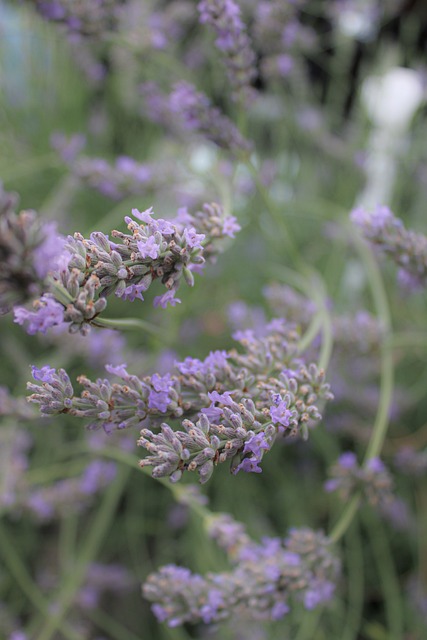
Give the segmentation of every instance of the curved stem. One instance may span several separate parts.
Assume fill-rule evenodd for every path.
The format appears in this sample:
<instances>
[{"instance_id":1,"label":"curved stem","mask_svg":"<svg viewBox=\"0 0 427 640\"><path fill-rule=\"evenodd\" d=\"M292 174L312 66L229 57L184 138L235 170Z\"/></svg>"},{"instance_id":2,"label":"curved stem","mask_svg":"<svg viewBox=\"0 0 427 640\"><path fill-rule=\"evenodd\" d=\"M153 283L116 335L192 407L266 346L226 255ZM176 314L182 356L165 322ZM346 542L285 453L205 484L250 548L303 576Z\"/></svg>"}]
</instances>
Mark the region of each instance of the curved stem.
<instances>
[{"instance_id":1,"label":"curved stem","mask_svg":"<svg viewBox=\"0 0 427 640\"><path fill-rule=\"evenodd\" d=\"M381 274L370 249L360 236L356 235L353 239L367 271L371 291L378 318L380 319L383 330L383 337L380 348L381 365L380 378L380 398L376 416L371 436L364 459L364 465L373 458L379 455L384 442L389 422L389 415L393 392L394 380L393 361L392 354L386 343L392 331L390 311L384 285ZM331 533L330 538L334 543L344 534L351 522L356 512L361 499L359 495L355 495L351 501L346 507Z\"/></svg>"},{"instance_id":2,"label":"curved stem","mask_svg":"<svg viewBox=\"0 0 427 640\"><path fill-rule=\"evenodd\" d=\"M333 528L329 536L332 543L336 543L342 536L350 525L359 507L361 500L360 495L354 495L343 511L338 521Z\"/></svg>"},{"instance_id":3,"label":"curved stem","mask_svg":"<svg viewBox=\"0 0 427 640\"><path fill-rule=\"evenodd\" d=\"M162 329L143 320L136 318L105 318L98 316L95 320L91 322L92 325L97 327L121 330L126 329L139 329L156 337L161 338L163 342L168 342L167 337Z\"/></svg>"}]
</instances>

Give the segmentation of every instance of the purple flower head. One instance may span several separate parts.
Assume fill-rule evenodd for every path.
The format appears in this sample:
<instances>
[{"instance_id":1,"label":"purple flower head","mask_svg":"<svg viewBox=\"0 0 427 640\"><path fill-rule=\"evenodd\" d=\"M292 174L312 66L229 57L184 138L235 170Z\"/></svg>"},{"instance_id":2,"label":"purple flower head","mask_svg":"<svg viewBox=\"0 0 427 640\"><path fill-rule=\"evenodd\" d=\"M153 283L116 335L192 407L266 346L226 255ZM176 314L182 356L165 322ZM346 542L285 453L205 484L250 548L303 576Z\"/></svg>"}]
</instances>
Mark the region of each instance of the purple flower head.
<instances>
[{"instance_id":1,"label":"purple flower head","mask_svg":"<svg viewBox=\"0 0 427 640\"><path fill-rule=\"evenodd\" d=\"M224 607L226 606L223 594L220 590L214 588L209 591L207 597L207 601L205 605L203 605L200 611L202 619L204 623L208 624L216 619L217 614L220 607Z\"/></svg>"},{"instance_id":2,"label":"purple flower head","mask_svg":"<svg viewBox=\"0 0 427 640\"><path fill-rule=\"evenodd\" d=\"M197 375L199 372L203 372L205 368L205 364L198 359L188 357L182 362L175 362L175 366L178 370L178 371L184 375Z\"/></svg>"},{"instance_id":3,"label":"purple flower head","mask_svg":"<svg viewBox=\"0 0 427 640\"><path fill-rule=\"evenodd\" d=\"M58 233L56 222L43 223L42 231L44 238L41 244L36 247L33 252L34 268L39 278L41 279L45 278L49 271L55 270L55 264L62 254L65 242L65 238Z\"/></svg>"},{"instance_id":4,"label":"purple flower head","mask_svg":"<svg viewBox=\"0 0 427 640\"><path fill-rule=\"evenodd\" d=\"M212 403L213 404L217 402L230 407L234 407L235 403L233 399L231 398L230 393L231 392L225 392L221 394L216 391L211 391L213 392L208 392L208 396Z\"/></svg>"},{"instance_id":5,"label":"purple flower head","mask_svg":"<svg viewBox=\"0 0 427 640\"><path fill-rule=\"evenodd\" d=\"M306 609L311 610L317 607L319 604L327 602L331 600L335 590L335 586L332 582L319 579L314 579L310 584L310 588L304 593L304 605Z\"/></svg>"},{"instance_id":6,"label":"purple flower head","mask_svg":"<svg viewBox=\"0 0 427 640\"><path fill-rule=\"evenodd\" d=\"M252 457L259 461L262 459L263 453L265 451L267 451L271 448L265 437L265 432L261 431L250 438L246 441L243 450L243 454L252 453Z\"/></svg>"},{"instance_id":7,"label":"purple flower head","mask_svg":"<svg viewBox=\"0 0 427 640\"><path fill-rule=\"evenodd\" d=\"M165 309L169 303L173 308L176 304L181 303L180 299L173 297L176 292L174 289L168 291L164 294L160 296L155 296L153 303L154 307L160 307Z\"/></svg>"},{"instance_id":8,"label":"purple flower head","mask_svg":"<svg viewBox=\"0 0 427 640\"><path fill-rule=\"evenodd\" d=\"M144 283L140 284L133 284L129 285L124 289L120 290L120 289L116 290L115 295L127 301L133 302L137 298L144 302L144 298L141 293L147 289L147 285Z\"/></svg>"},{"instance_id":9,"label":"purple flower head","mask_svg":"<svg viewBox=\"0 0 427 640\"><path fill-rule=\"evenodd\" d=\"M279 601L274 604L271 610L271 619L274 620L278 620L280 619L290 611L290 609L286 602L282 601Z\"/></svg>"},{"instance_id":10,"label":"purple flower head","mask_svg":"<svg viewBox=\"0 0 427 640\"><path fill-rule=\"evenodd\" d=\"M150 207L150 208L142 212L135 208L132 209L132 215L139 220L140 220L150 225L153 221L152 214L153 216L153 207ZM126 217L125 220L126 222Z\"/></svg>"},{"instance_id":11,"label":"purple flower head","mask_svg":"<svg viewBox=\"0 0 427 640\"><path fill-rule=\"evenodd\" d=\"M357 467L357 458L355 454L351 452L346 452L339 456L338 462L339 466L340 466L344 469L352 469L356 467Z\"/></svg>"},{"instance_id":12,"label":"purple flower head","mask_svg":"<svg viewBox=\"0 0 427 640\"><path fill-rule=\"evenodd\" d=\"M239 464L232 473L237 474L240 470L248 473L261 473L262 469L258 466L259 460L252 458L244 458L240 464Z\"/></svg>"},{"instance_id":13,"label":"purple flower head","mask_svg":"<svg viewBox=\"0 0 427 640\"><path fill-rule=\"evenodd\" d=\"M56 372L56 370L46 365L41 368L37 368L37 367L33 365L31 366L32 372L32 376L34 380L51 383L54 379L53 376Z\"/></svg>"},{"instance_id":14,"label":"purple flower head","mask_svg":"<svg viewBox=\"0 0 427 640\"><path fill-rule=\"evenodd\" d=\"M164 376L159 376L158 374L154 374L151 378L152 389L150 391L148 401L149 408L156 409L162 413L166 412L171 399L169 395L170 390L173 389L173 384L169 373Z\"/></svg>"},{"instance_id":15,"label":"purple flower head","mask_svg":"<svg viewBox=\"0 0 427 640\"><path fill-rule=\"evenodd\" d=\"M223 234L228 236L235 239L235 233L241 230L240 226L237 222L237 218L234 216L227 216L223 222L222 231Z\"/></svg>"},{"instance_id":16,"label":"purple flower head","mask_svg":"<svg viewBox=\"0 0 427 640\"><path fill-rule=\"evenodd\" d=\"M367 470L368 470L376 474L378 474L384 472L386 468L382 461L377 457L374 457L367 462L366 466Z\"/></svg>"},{"instance_id":17,"label":"purple flower head","mask_svg":"<svg viewBox=\"0 0 427 640\"><path fill-rule=\"evenodd\" d=\"M160 248L156 241L155 236L149 236L146 241L138 240L137 243L138 250L144 260L148 257L154 260L154 259L158 258L160 252Z\"/></svg>"},{"instance_id":18,"label":"purple flower head","mask_svg":"<svg viewBox=\"0 0 427 640\"><path fill-rule=\"evenodd\" d=\"M273 424L278 425L281 427L288 427L292 418L292 412L288 409L286 401L281 398L280 395L277 399L277 393L273 399L275 403L274 405L270 406L270 414Z\"/></svg>"},{"instance_id":19,"label":"purple flower head","mask_svg":"<svg viewBox=\"0 0 427 640\"><path fill-rule=\"evenodd\" d=\"M86 467L80 481L80 491L84 494L94 494L102 487L106 485L113 480L116 475L117 468L115 462L108 462L101 460L95 460Z\"/></svg>"},{"instance_id":20,"label":"purple flower head","mask_svg":"<svg viewBox=\"0 0 427 640\"><path fill-rule=\"evenodd\" d=\"M227 359L231 356L225 351L217 350L213 352L210 352L204 361L204 363L209 370L219 369L220 370L224 368L227 364Z\"/></svg>"},{"instance_id":21,"label":"purple flower head","mask_svg":"<svg viewBox=\"0 0 427 640\"><path fill-rule=\"evenodd\" d=\"M205 234L197 234L195 227L188 228L190 229L184 228L184 238L188 248L191 250L194 249L203 249L202 243L205 238Z\"/></svg>"},{"instance_id":22,"label":"purple flower head","mask_svg":"<svg viewBox=\"0 0 427 640\"><path fill-rule=\"evenodd\" d=\"M127 366L125 362L124 364L117 365L107 364L106 363L105 368L106 370L113 375L115 375L125 380L128 380L130 376L126 369Z\"/></svg>"},{"instance_id":23,"label":"purple flower head","mask_svg":"<svg viewBox=\"0 0 427 640\"><path fill-rule=\"evenodd\" d=\"M49 294L45 294L33 304L35 311L30 311L23 307L15 307L14 312L14 321L18 324L23 325L27 323L26 330L28 334L33 335L38 332L45 334L48 329L62 324L64 320L64 307L59 303Z\"/></svg>"},{"instance_id":24,"label":"purple flower head","mask_svg":"<svg viewBox=\"0 0 427 640\"><path fill-rule=\"evenodd\" d=\"M363 229L372 229L372 231L376 233L383 230L388 224L393 223L398 220L393 215L389 208L385 206L377 206L376 210L371 213L362 207L355 208L350 214L350 218L352 222Z\"/></svg>"}]
</instances>

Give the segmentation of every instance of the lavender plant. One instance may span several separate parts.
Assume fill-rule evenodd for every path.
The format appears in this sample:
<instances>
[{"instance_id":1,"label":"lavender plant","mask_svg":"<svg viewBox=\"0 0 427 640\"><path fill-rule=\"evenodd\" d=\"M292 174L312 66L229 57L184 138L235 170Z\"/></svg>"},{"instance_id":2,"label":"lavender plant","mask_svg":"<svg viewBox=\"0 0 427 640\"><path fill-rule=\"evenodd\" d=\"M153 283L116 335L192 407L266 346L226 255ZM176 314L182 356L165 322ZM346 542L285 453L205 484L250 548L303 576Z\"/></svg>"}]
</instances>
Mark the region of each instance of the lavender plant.
<instances>
[{"instance_id":1,"label":"lavender plant","mask_svg":"<svg viewBox=\"0 0 427 640\"><path fill-rule=\"evenodd\" d=\"M0 637L9 640L135 640L218 636L227 640L283 638L415 640L426 627L424 572L426 439L423 287L425 279L423 110L410 123L408 86L382 109L380 92L365 117L359 114L370 87L384 87L382 80L363 82L394 58L416 71L421 46L412 25L425 29L421 12L395 3L347 2L219 0L157 2L133 0L35 0L0 4L0 64L11 55L14 73L5 68L0 99L0 178L0 297L1 319L0 421ZM379 256L386 253L399 267L398 284L419 295L397 298L393 275ZM177 210L175 217L156 217L155 211ZM31 365L28 403L23 396ZM383 197L371 214L373 194ZM390 57L384 53L391 39L395 48ZM382 158L391 174L381 176Z\"/></svg>"}]
</instances>

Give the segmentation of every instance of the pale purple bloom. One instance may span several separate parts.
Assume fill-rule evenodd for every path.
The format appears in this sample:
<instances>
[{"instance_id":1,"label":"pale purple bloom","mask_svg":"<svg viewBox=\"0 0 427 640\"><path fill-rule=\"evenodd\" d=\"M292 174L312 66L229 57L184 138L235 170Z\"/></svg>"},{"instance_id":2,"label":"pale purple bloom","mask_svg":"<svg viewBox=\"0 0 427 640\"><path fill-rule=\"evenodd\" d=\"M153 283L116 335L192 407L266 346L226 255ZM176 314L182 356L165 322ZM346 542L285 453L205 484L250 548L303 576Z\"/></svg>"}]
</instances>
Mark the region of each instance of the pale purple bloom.
<instances>
[{"instance_id":1,"label":"pale purple bloom","mask_svg":"<svg viewBox=\"0 0 427 640\"><path fill-rule=\"evenodd\" d=\"M116 296L128 301L132 302L136 299L141 299L139 300L144 301L144 297L142 296L142 292L147 290L147 285L144 283L140 284L132 284L123 289L117 289L115 293Z\"/></svg>"},{"instance_id":2,"label":"pale purple bloom","mask_svg":"<svg viewBox=\"0 0 427 640\"><path fill-rule=\"evenodd\" d=\"M202 243L205 238L205 234L196 234L196 228L192 227L188 229L184 229L184 238L189 249L202 249Z\"/></svg>"},{"instance_id":3,"label":"pale purple bloom","mask_svg":"<svg viewBox=\"0 0 427 640\"><path fill-rule=\"evenodd\" d=\"M182 362L175 362L175 367L184 375L196 375L200 372L203 372L205 368L205 364L198 359L188 357Z\"/></svg>"},{"instance_id":4,"label":"pale purple bloom","mask_svg":"<svg viewBox=\"0 0 427 640\"><path fill-rule=\"evenodd\" d=\"M173 290L169 290L164 294L160 296L155 296L153 303L154 307L160 307L164 309L170 304L173 308L176 304L181 303L180 299L174 297L176 292Z\"/></svg>"},{"instance_id":5,"label":"pale purple bloom","mask_svg":"<svg viewBox=\"0 0 427 640\"><path fill-rule=\"evenodd\" d=\"M132 215L139 220L148 224L152 224L153 220L152 216L154 215L153 208L154 207L150 207L150 208L142 212L135 208L132 209ZM126 222L126 217L125 220Z\"/></svg>"},{"instance_id":6,"label":"pale purple bloom","mask_svg":"<svg viewBox=\"0 0 427 640\"><path fill-rule=\"evenodd\" d=\"M241 228L237 221L237 218L234 216L229 216L224 220L222 230L223 234L233 238L235 237L235 233L241 230Z\"/></svg>"},{"instance_id":7,"label":"pale purple bloom","mask_svg":"<svg viewBox=\"0 0 427 640\"><path fill-rule=\"evenodd\" d=\"M150 257L151 259L155 259L159 256L160 248L154 236L149 236L145 241L141 240L137 240L137 246L140 253L143 259Z\"/></svg>"},{"instance_id":8,"label":"pale purple bloom","mask_svg":"<svg viewBox=\"0 0 427 640\"><path fill-rule=\"evenodd\" d=\"M128 379L130 375L127 371L126 367L127 367L126 363L122 363L124 364L117 365L107 364L105 365L105 369L110 373L126 380Z\"/></svg>"},{"instance_id":9,"label":"pale purple bloom","mask_svg":"<svg viewBox=\"0 0 427 640\"><path fill-rule=\"evenodd\" d=\"M31 365L33 379L38 381L47 382L51 383L54 379L52 375L56 373L56 370L46 365L40 368L35 367L37 366Z\"/></svg>"},{"instance_id":10,"label":"pale purple bloom","mask_svg":"<svg viewBox=\"0 0 427 640\"><path fill-rule=\"evenodd\" d=\"M151 383L153 387L150 391L148 401L149 408L156 409L163 413L167 411L167 407L171 400L169 394L172 387L171 377L169 373L164 376L159 376L158 374L154 374L151 378Z\"/></svg>"},{"instance_id":11,"label":"pale purple bloom","mask_svg":"<svg viewBox=\"0 0 427 640\"><path fill-rule=\"evenodd\" d=\"M346 452L342 454L341 454L338 460L338 463L342 468L347 469L351 469L356 467L357 465L357 459L356 455L352 452Z\"/></svg>"},{"instance_id":12,"label":"pale purple bloom","mask_svg":"<svg viewBox=\"0 0 427 640\"><path fill-rule=\"evenodd\" d=\"M261 460L264 451L267 451L271 448L265 437L265 432L261 431L250 438L246 441L243 450L243 454L252 453L253 455L252 457L258 459L256 460Z\"/></svg>"},{"instance_id":13,"label":"pale purple bloom","mask_svg":"<svg viewBox=\"0 0 427 640\"><path fill-rule=\"evenodd\" d=\"M223 404L223 405L232 407L236 404L235 403L231 397L230 392L225 392L221 394L216 391L208 392L208 396L212 403L218 402L219 403Z\"/></svg>"},{"instance_id":14,"label":"pale purple bloom","mask_svg":"<svg viewBox=\"0 0 427 640\"><path fill-rule=\"evenodd\" d=\"M258 465L260 461L254 458L244 458L240 464L236 468L234 472L235 474L239 471L243 471L249 473L261 473L262 469Z\"/></svg>"},{"instance_id":15,"label":"pale purple bloom","mask_svg":"<svg viewBox=\"0 0 427 640\"><path fill-rule=\"evenodd\" d=\"M113 480L116 475L117 469L115 462L108 462L101 460L95 460L89 464L84 471L79 484L80 491L84 494L92 494L97 492L100 486L106 486Z\"/></svg>"},{"instance_id":16,"label":"pale purple bloom","mask_svg":"<svg viewBox=\"0 0 427 640\"><path fill-rule=\"evenodd\" d=\"M280 398L280 401L278 398L274 405L270 406L270 412L271 418L273 423L282 427L288 427L292 418L292 412L288 408L286 401Z\"/></svg>"},{"instance_id":17,"label":"pale purple bloom","mask_svg":"<svg viewBox=\"0 0 427 640\"><path fill-rule=\"evenodd\" d=\"M38 332L45 333L49 328L62 324L64 320L64 307L59 303L49 294L45 294L39 300L34 303L35 311L30 311L23 307L15 307L14 312L14 320L17 324L26 325L26 330L28 334L33 335Z\"/></svg>"}]
</instances>

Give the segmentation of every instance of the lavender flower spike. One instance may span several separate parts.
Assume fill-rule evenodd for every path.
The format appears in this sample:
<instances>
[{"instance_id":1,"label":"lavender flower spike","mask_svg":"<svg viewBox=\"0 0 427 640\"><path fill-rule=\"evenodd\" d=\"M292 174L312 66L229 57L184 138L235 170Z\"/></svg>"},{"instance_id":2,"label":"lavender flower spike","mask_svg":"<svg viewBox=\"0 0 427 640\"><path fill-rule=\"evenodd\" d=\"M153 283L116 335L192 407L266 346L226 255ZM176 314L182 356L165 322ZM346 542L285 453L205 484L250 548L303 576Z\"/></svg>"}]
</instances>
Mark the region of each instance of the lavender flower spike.
<instances>
[{"instance_id":1,"label":"lavender flower spike","mask_svg":"<svg viewBox=\"0 0 427 640\"><path fill-rule=\"evenodd\" d=\"M305 610L311 610L330 601L333 597L340 568L339 562L331 552L329 540L320 532L315 532L308 529L292 529L287 539L265 538L258 544L250 539L242 526L228 517L215 517L209 524L211 534L227 552L232 567L228 572L210 573L205 576L191 573L187 568L168 565L149 576L143 588L144 597L153 603L152 610L160 622L166 622L171 628L186 623L216 623L238 614L250 620L264 621L281 619L287 614L292 606L302 602Z\"/></svg>"},{"instance_id":2,"label":"lavender flower spike","mask_svg":"<svg viewBox=\"0 0 427 640\"><path fill-rule=\"evenodd\" d=\"M254 89L250 86L256 76L255 61L255 55L240 15L240 8L235 0L202 0L198 5L201 23L209 24L217 34L216 44L223 56L235 100L245 103L248 99L253 98L255 93Z\"/></svg>"}]
</instances>

